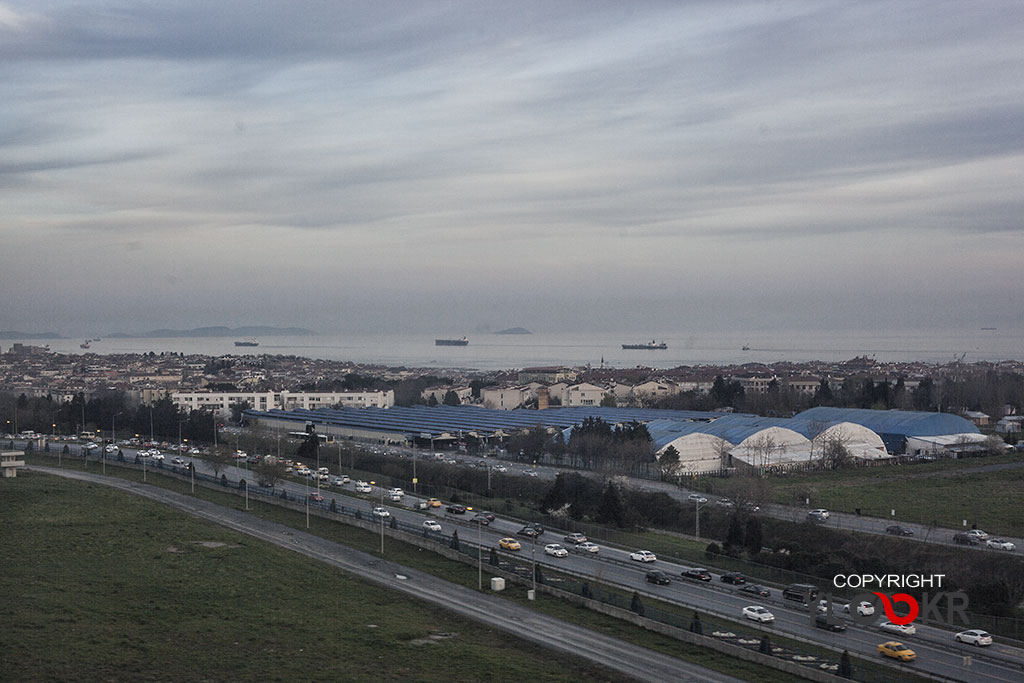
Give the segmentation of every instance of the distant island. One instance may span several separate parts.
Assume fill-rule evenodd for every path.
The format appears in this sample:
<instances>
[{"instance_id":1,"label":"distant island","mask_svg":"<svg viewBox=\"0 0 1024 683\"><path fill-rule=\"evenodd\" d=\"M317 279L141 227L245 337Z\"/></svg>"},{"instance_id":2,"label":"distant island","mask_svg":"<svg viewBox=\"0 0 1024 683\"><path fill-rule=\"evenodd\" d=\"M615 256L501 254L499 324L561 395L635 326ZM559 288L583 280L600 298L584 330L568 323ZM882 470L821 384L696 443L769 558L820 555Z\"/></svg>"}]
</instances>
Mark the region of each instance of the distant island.
<instances>
[{"instance_id":1,"label":"distant island","mask_svg":"<svg viewBox=\"0 0 1024 683\"><path fill-rule=\"evenodd\" d=\"M528 335L533 333L529 330L521 327L514 327L495 332L494 334L505 335Z\"/></svg>"},{"instance_id":2,"label":"distant island","mask_svg":"<svg viewBox=\"0 0 1024 683\"><path fill-rule=\"evenodd\" d=\"M171 338L194 337L233 337L248 338L272 336L305 336L316 335L314 331L308 329L295 327L283 328L264 326L254 326L234 328L223 326L215 326L183 330L161 329L137 333L110 333L105 336L109 338Z\"/></svg>"},{"instance_id":3,"label":"distant island","mask_svg":"<svg viewBox=\"0 0 1024 683\"><path fill-rule=\"evenodd\" d=\"M0 339L21 340L52 339L65 339L67 338L53 332L37 333L30 333L15 331L0 331Z\"/></svg>"}]
</instances>

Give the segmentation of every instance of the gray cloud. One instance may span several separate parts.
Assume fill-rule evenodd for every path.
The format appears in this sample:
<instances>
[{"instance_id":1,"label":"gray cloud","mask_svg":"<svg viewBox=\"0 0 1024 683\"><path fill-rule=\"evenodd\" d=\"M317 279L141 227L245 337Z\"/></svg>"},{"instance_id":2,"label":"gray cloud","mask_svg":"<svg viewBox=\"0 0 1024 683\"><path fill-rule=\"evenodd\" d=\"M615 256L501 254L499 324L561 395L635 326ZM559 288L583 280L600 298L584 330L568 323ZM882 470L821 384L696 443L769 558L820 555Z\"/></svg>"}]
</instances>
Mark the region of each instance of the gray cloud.
<instances>
[{"instance_id":1,"label":"gray cloud","mask_svg":"<svg viewBox=\"0 0 1024 683\"><path fill-rule=\"evenodd\" d=\"M698 314L711 321L779 319L769 297L750 303L747 291L768 291L807 302L786 316L813 319L839 295L913 286L906 297L882 296L883 316L844 298L849 315L896 320L921 306L943 309L966 287L1001 313L993 295L1020 290L1017 264L991 245L1020 236L1024 158L1024 10L1017 3L516 3L385 4L298 2L248 3L0 2L0 223L11 246L44 252L64 281L41 276L11 250L0 256L0 269L26 285L0 316L0 328L55 327L54 316L72 325L144 315L158 326L266 322L254 293L290 324L324 328L308 297L347 306L351 325L423 325L444 318L472 329L498 305L529 318L578 325L588 316L568 314L573 307L599 305L602 325L637 326L645 316L677 319ZM61 302L68 287L123 302L118 306ZM953 284L941 273L955 263L970 273Z\"/></svg>"}]
</instances>

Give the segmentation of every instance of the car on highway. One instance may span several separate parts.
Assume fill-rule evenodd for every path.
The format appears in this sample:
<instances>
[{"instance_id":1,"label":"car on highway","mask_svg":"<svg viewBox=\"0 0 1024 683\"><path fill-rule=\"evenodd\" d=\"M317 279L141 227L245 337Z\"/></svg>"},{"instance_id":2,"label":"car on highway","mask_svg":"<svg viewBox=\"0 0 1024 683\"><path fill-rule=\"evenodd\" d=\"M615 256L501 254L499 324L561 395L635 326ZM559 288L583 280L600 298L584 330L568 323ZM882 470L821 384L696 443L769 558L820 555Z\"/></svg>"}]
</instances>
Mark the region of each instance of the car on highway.
<instances>
[{"instance_id":1,"label":"car on highway","mask_svg":"<svg viewBox=\"0 0 1024 683\"><path fill-rule=\"evenodd\" d=\"M493 512L487 511L481 511L476 514L485 518L489 522L493 522L497 519Z\"/></svg>"},{"instance_id":2,"label":"car on highway","mask_svg":"<svg viewBox=\"0 0 1024 683\"><path fill-rule=\"evenodd\" d=\"M540 535L534 527L528 525L517 531L517 535L531 538L535 538Z\"/></svg>"},{"instance_id":3,"label":"car on highway","mask_svg":"<svg viewBox=\"0 0 1024 683\"><path fill-rule=\"evenodd\" d=\"M308 496L309 501L321 502L325 499L320 493L316 492L311 492Z\"/></svg>"},{"instance_id":4,"label":"car on highway","mask_svg":"<svg viewBox=\"0 0 1024 683\"><path fill-rule=\"evenodd\" d=\"M556 557L568 557L568 550L560 544L549 544L544 546L544 551L546 555L550 555Z\"/></svg>"},{"instance_id":5,"label":"car on highway","mask_svg":"<svg viewBox=\"0 0 1024 683\"><path fill-rule=\"evenodd\" d=\"M882 656L896 659L906 662L913 661L916 657L916 653L901 643L896 641L888 641L877 646L878 653Z\"/></svg>"},{"instance_id":6,"label":"car on highway","mask_svg":"<svg viewBox=\"0 0 1024 683\"><path fill-rule=\"evenodd\" d=\"M396 495L400 497L404 496L405 494L404 490L398 487L394 487L387 492L391 495Z\"/></svg>"},{"instance_id":7,"label":"car on highway","mask_svg":"<svg viewBox=\"0 0 1024 683\"><path fill-rule=\"evenodd\" d=\"M881 630L906 636L912 635L916 634L916 626L912 623L903 625L894 623L890 621L884 621L878 626Z\"/></svg>"},{"instance_id":8,"label":"car on highway","mask_svg":"<svg viewBox=\"0 0 1024 683\"><path fill-rule=\"evenodd\" d=\"M638 550L630 553L630 560L648 563L656 561L657 557L653 552L645 550Z\"/></svg>"},{"instance_id":9,"label":"car on highway","mask_svg":"<svg viewBox=\"0 0 1024 683\"><path fill-rule=\"evenodd\" d=\"M669 585L671 581L668 575L664 571L658 570L652 570L647 572L645 577L647 582L656 584L657 585Z\"/></svg>"},{"instance_id":10,"label":"car on highway","mask_svg":"<svg viewBox=\"0 0 1024 683\"><path fill-rule=\"evenodd\" d=\"M118 451L118 447L114 444L110 444L105 447L105 452L110 453L115 453Z\"/></svg>"},{"instance_id":11,"label":"car on highway","mask_svg":"<svg viewBox=\"0 0 1024 683\"><path fill-rule=\"evenodd\" d=\"M956 642L971 644L977 646L990 646L993 641L991 635L985 631L978 629L972 629L955 634L954 638Z\"/></svg>"},{"instance_id":12,"label":"car on highway","mask_svg":"<svg viewBox=\"0 0 1024 683\"><path fill-rule=\"evenodd\" d=\"M491 522L484 514L479 513L474 516L472 521L476 522L484 526L488 526Z\"/></svg>"},{"instance_id":13,"label":"car on highway","mask_svg":"<svg viewBox=\"0 0 1024 683\"><path fill-rule=\"evenodd\" d=\"M185 460L180 457L176 457L172 459L171 463L172 465L181 466L185 464Z\"/></svg>"},{"instance_id":14,"label":"car on highway","mask_svg":"<svg viewBox=\"0 0 1024 683\"><path fill-rule=\"evenodd\" d=\"M982 530L978 529L973 529L965 533L970 536L980 541L985 540L989 537L989 534Z\"/></svg>"},{"instance_id":15,"label":"car on highway","mask_svg":"<svg viewBox=\"0 0 1024 683\"><path fill-rule=\"evenodd\" d=\"M369 484L364 481L357 481L355 484L355 491L358 493L372 493L372 488Z\"/></svg>"},{"instance_id":16,"label":"car on highway","mask_svg":"<svg viewBox=\"0 0 1024 683\"><path fill-rule=\"evenodd\" d=\"M736 572L727 572L721 575L720 580L721 582L736 585L741 585L746 583L746 578L742 573Z\"/></svg>"},{"instance_id":17,"label":"car on highway","mask_svg":"<svg viewBox=\"0 0 1024 683\"><path fill-rule=\"evenodd\" d=\"M966 533L956 533L952 539L955 544L976 546L980 543L979 539Z\"/></svg>"},{"instance_id":18,"label":"car on highway","mask_svg":"<svg viewBox=\"0 0 1024 683\"><path fill-rule=\"evenodd\" d=\"M841 632L846 630L846 626L843 624L833 619L831 622L826 614L817 614L815 617L815 626L822 629L837 632Z\"/></svg>"},{"instance_id":19,"label":"car on highway","mask_svg":"<svg viewBox=\"0 0 1024 683\"><path fill-rule=\"evenodd\" d=\"M812 509L807 514L807 519L812 522L823 523L827 521L830 517L829 511L825 509Z\"/></svg>"},{"instance_id":20,"label":"car on highway","mask_svg":"<svg viewBox=\"0 0 1024 683\"><path fill-rule=\"evenodd\" d=\"M583 534L578 532L574 532L569 534L565 536L563 540L568 543L575 545L585 542L589 539Z\"/></svg>"},{"instance_id":21,"label":"car on highway","mask_svg":"<svg viewBox=\"0 0 1024 683\"><path fill-rule=\"evenodd\" d=\"M681 572L681 576L686 579L710 582L712 577L709 571L704 568L684 568Z\"/></svg>"},{"instance_id":22,"label":"car on highway","mask_svg":"<svg viewBox=\"0 0 1024 683\"><path fill-rule=\"evenodd\" d=\"M519 541L515 539L510 537L506 537L499 540L499 547L506 550L513 551L517 551L521 549L521 545Z\"/></svg>"},{"instance_id":23,"label":"car on highway","mask_svg":"<svg viewBox=\"0 0 1024 683\"><path fill-rule=\"evenodd\" d=\"M696 493L688 494L688 501L693 502L700 504L707 503L708 499L701 495Z\"/></svg>"},{"instance_id":24,"label":"car on highway","mask_svg":"<svg viewBox=\"0 0 1024 683\"><path fill-rule=\"evenodd\" d=\"M492 468L495 472L503 473L507 473L508 472L508 468L506 466L502 465L497 465Z\"/></svg>"},{"instance_id":25,"label":"car on highway","mask_svg":"<svg viewBox=\"0 0 1024 683\"><path fill-rule=\"evenodd\" d=\"M770 597L771 593L769 589L761 585L755 584L746 584L739 589L740 592L749 593L762 597Z\"/></svg>"},{"instance_id":26,"label":"car on highway","mask_svg":"<svg viewBox=\"0 0 1024 683\"><path fill-rule=\"evenodd\" d=\"M875 612L875 607L871 602L865 601L860 601L856 606L857 613L862 616L872 616ZM846 614L851 614L851 604L847 603L843 607L842 611Z\"/></svg>"},{"instance_id":27,"label":"car on highway","mask_svg":"<svg viewBox=\"0 0 1024 683\"><path fill-rule=\"evenodd\" d=\"M715 501L715 503L717 506L729 509L735 508L735 502L728 498L722 498Z\"/></svg>"},{"instance_id":28,"label":"car on highway","mask_svg":"<svg viewBox=\"0 0 1024 683\"><path fill-rule=\"evenodd\" d=\"M581 552L598 553L600 550L600 546L590 541L585 541L574 546L576 551Z\"/></svg>"},{"instance_id":29,"label":"car on highway","mask_svg":"<svg viewBox=\"0 0 1024 683\"><path fill-rule=\"evenodd\" d=\"M748 619L762 623L769 623L774 622L775 618L772 613L762 606L756 605L751 605L742 608L741 612L742 616Z\"/></svg>"},{"instance_id":30,"label":"car on highway","mask_svg":"<svg viewBox=\"0 0 1024 683\"><path fill-rule=\"evenodd\" d=\"M438 499L434 498L429 498L427 501L428 506L432 508L437 508L442 506L442 502Z\"/></svg>"},{"instance_id":31,"label":"car on highway","mask_svg":"<svg viewBox=\"0 0 1024 683\"><path fill-rule=\"evenodd\" d=\"M330 482L332 486L340 487L344 485L344 480L340 477L333 477Z\"/></svg>"},{"instance_id":32,"label":"car on highway","mask_svg":"<svg viewBox=\"0 0 1024 683\"><path fill-rule=\"evenodd\" d=\"M329 468L325 467L320 467L316 470L318 474L325 474L329 475ZM257 458L260 456L256 456Z\"/></svg>"},{"instance_id":33,"label":"car on highway","mask_svg":"<svg viewBox=\"0 0 1024 683\"><path fill-rule=\"evenodd\" d=\"M90 442L83 447L87 450L95 450L99 448L100 448L99 445L94 442Z\"/></svg>"},{"instance_id":34,"label":"car on highway","mask_svg":"<svg viewBox=\"0 0 1024 683\"><path fill-rule=\"evenodd\" d=\"M157 452L155 453L151 453L151 459L155 461L164 461L165 457L163 453Z\"/></svg>"},{"instance_id":35,"label":"car on highway","mask_svg":"<svg viewBox=\"0 0 1024 683\"><path fill-rule=\"evenodd\" d=\"M1014 543L1001 539L994 539L990 538L985 541L986 547L996 549L1008 551L1013 551L1017 548Z\"/></svg>"},{"instance_id":36,"label":"car on highway","mask_svg":"<svg viewBox=\"0 0 1024 683\"><path fill-rule=\"evenodd\" d=\"M442 530L441 524L435 520L425 520L422 525L426 531L431 531L438 532Z\"/></svg>"},{"instance_id":37,"label":"car on highway","mask_svg":"<svg viewBox=\"0 0 1024 683\"><path fill-rule=\"evenodd\" d=\"M748 512L755 513L759 512L761 508L757 505L751 502L746 502L742 504L742 509Z\"/></svg>"},{"instance_id":38,"label":"car on highway","mask_svg":"<svg viewBox=\"0 0 1024 683\"><path fill-rule=\"evenodd\" d=\"M913 536L914 532L913 530L901 525L891 525L886 528L886 533L893 535L906 537L907 536Z\"/></svg>"},{"instance_id":39,"label":"car on highway","mask_svg":"<svg viewBox=\"0 0 1024 683\"><path fill-rule=\"evenodd\" d=\"M384 518L390 517L391 513L387 509L383 507L378 506L373 508L372 514L377 517Z\"/></svg>"},{"instance_id":40,"label":"car on highway","mask_svg":"<svg viewBox=\"0 0 1024 683\"><path fill-rule=\"evenodd\" d=\"M523 475L529 477L533 478L537 478L539 476L537 470L528 469L523 471Z\"/></svg>"},{"instance_id":41,"label":"car on highway","mask_svg":"<svg viewBox=\"0 0 1024 683\"><path fill-rule=\"evenodd\" d=\"M446 512L452 514L465 514L467 510L466 506L460 504L452 503L447 505L445 509Z\"/></svg>"}]
</instances>

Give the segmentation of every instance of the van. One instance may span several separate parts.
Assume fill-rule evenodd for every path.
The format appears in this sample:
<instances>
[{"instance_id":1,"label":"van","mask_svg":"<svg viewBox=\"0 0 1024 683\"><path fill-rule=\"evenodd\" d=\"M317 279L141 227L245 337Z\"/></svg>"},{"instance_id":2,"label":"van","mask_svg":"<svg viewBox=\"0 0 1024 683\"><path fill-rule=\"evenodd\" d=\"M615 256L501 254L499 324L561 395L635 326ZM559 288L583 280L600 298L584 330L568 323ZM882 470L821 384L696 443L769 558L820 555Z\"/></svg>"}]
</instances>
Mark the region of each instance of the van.
<instances>
[{"instance_id":1,"label":"van","mask_svg":"<svg viewBox=\"0 0 1024 683\"><path fill-rule=\"evenodd\" d=\"M814 586L809 584L796 583L790 585L782 591L782 595L786 599L803 602L807 602L815 600L819 593L818 589Z\"/></svg>"}]
</instances>

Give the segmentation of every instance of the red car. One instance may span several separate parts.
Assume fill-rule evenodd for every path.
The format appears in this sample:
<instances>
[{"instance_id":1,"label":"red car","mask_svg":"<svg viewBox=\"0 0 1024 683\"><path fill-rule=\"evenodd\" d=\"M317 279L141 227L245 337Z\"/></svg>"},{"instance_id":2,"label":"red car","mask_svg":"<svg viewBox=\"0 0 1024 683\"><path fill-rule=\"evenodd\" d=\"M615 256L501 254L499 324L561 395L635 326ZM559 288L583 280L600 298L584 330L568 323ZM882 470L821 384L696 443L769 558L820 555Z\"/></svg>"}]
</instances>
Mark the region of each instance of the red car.
<instances>
[{"instance_id":1,"label":"red car","mask_svg":"<svg viewBox=\"0 0 1024 683\"><path fill-rule=\"evenodd\" d=\"M324 500L324 497L320 494L315 492L309 494L309 500L314 501L320 502Z\"/></svg>"}]
</instances>

